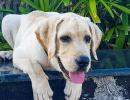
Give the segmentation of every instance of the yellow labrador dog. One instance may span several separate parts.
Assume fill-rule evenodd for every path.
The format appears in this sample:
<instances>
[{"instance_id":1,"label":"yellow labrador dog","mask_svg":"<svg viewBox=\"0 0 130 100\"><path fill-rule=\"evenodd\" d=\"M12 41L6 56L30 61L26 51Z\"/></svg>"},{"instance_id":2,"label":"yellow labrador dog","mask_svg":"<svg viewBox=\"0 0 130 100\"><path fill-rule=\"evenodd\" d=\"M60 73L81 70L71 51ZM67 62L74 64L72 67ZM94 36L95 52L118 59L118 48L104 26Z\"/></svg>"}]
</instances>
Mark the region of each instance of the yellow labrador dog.
<instances>
[{"instance_id":1,"label":"yellow labrador dog","mask_svg":"<svg viewBox=\"0 0 130 100\"><path fill-rule=\"evenodd\" d=\"M33 12L23 15L19 15L11 14L4 17L2 23L2 29L3 35L4 37L13 49L13 62L14 66L22 70L29 75L30 79L31 79L33 92L34 100L52 100L52 97L53 93L49 85L47 76L44 72L44 70L56 70L62 72L66 80L66 86L64 90L66 97L67 100L78 100L81 94L82 90L82 84L84 80L85 74L83 74L89 70L91 61L90 51L91 49L94 56L96 60L97 58L96 53L96 49L97 49L100 43L102 35L102 33L96 24L95 24L87 17L83 17L79 15L72 13L66 13L60 14L55 12L51 12L33 11Z\"/></svg>"}]
</instances>

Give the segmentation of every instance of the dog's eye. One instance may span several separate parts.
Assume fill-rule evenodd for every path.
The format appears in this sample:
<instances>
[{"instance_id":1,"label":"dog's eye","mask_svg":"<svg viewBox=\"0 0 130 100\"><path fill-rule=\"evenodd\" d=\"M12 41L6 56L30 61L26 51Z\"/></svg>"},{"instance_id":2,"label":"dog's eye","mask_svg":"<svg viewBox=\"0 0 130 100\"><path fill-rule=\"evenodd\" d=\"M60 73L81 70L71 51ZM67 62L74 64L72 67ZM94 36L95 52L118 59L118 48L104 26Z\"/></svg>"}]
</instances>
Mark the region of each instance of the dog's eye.
<instances>
[{"instance_id":1,"label":"dog's eye","mask_svg":"<svg viewBox=\"0 0 130 100\"><path fill-rule=\"evenodd\" d=\"M67 43L71 42L72 38L71 40L71 37L66 35L66 36L59 37L61 38L59 39L63 42Z\"/></svg>"},{"instance_id":2,"label":"dog's eye","mask_svg":"<svg viewBox=\"0 0 130 100\"><path fill-rule=\"evenodd\" d=\"M84 37L84 41L87 43L90 43L91 39L91 37L87 35Z\"/></svg>"}]
</instances>

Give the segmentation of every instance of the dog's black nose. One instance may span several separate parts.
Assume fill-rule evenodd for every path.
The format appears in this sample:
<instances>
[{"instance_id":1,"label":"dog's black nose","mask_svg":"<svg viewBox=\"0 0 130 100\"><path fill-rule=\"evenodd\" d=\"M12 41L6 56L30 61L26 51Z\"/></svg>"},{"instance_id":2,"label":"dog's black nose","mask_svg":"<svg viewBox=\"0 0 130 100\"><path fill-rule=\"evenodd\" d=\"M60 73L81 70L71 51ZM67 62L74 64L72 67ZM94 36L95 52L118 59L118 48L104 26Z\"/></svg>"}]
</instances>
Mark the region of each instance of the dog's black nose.
<instances>
[{"instance_id":1,"label":"dog's black nose","mask_svg":"<svg viewBox=\"0 0 130 100\"><path fill-rule=\"evenodd\" d=\"M76 60L76 64L78 65L79 69L84 69L89 63L89 58L86 56L81 56L77 59Z\"/></svg>"}]
</instances>

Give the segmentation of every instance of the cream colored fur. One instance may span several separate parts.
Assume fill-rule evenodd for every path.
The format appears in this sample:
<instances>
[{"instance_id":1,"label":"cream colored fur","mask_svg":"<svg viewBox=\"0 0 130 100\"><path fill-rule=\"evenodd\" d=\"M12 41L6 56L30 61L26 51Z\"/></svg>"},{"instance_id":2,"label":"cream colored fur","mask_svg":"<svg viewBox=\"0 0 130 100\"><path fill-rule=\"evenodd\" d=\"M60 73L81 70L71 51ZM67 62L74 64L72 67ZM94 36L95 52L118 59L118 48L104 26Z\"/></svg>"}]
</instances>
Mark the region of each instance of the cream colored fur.
<instances>
[{"instance_id":1,"label":"cream colored fur","mask_svg":"<svg viewBox=\"0 0 130 100\"><path fill-rule=\"evenodd\" d=\"M30 79L31 79L33 92L34 100L51 100L52 98L53 92L50 87L48 82L48 78L46 74L45 75L44 70L54 70L61 71L61 70L55 57L56 54L60 56L63 64L67 71L76 71L77 67L77 66L74 61L78 56L83 55L87 55L91 61L90 50L91 48L95 58L97 59L96 54L96 50L100 43L102 34L101 33L100 29L98 28L96 24L92 23L89 18L80 16L76 14L72 13L65 13L61 14L54 12L50 12L34 11L30 13L23 15L15 15L11 14L4 17L2 23L2 29L3 35L4 37L13 49L13 62L14 66L22 70L29 75ZM69 100L78 100L81 94L82 88L82 84L75 84L67 80L66 86L65 89L66 99ZM73 41L73 42L69 44L65 44L61 43L60 38L61 36L66 35L66 34L71 36ZM92 39L92 43L90 43L86 44L83 40L84 35L90 35L91 39ZM46 54L44 50L46 49L47 50L48 56ZM90 63L87 69L87 71L88 71L90 67Z\"/></svg>"}]
</instances>

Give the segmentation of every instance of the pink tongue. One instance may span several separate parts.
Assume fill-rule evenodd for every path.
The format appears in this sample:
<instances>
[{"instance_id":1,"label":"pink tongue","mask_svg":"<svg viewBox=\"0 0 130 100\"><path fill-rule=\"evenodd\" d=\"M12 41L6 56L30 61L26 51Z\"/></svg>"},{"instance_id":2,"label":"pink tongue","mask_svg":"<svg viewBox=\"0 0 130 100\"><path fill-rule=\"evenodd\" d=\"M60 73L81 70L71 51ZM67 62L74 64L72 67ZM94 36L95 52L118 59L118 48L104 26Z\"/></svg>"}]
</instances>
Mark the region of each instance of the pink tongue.
<instances>
[{"instance_id":1,"label":"pink tongue","mask_svg":"<svg viewBox=\"0 0 130 100\"><path fill-rule=\"evenodd\" d=\"M85 77L85 73L83 72L69 72L69 77L72 82L78 84L82 84L84 81Z\"/></svg>"}]
</instances>

